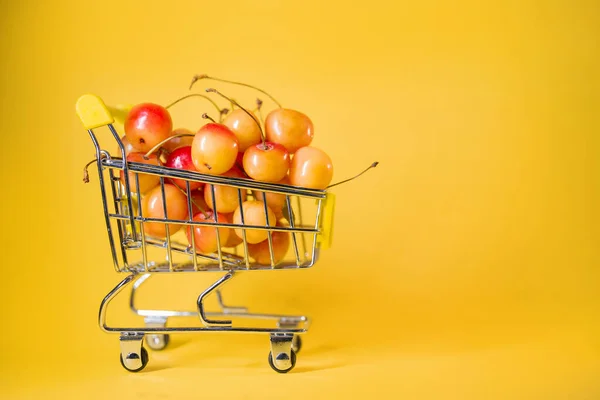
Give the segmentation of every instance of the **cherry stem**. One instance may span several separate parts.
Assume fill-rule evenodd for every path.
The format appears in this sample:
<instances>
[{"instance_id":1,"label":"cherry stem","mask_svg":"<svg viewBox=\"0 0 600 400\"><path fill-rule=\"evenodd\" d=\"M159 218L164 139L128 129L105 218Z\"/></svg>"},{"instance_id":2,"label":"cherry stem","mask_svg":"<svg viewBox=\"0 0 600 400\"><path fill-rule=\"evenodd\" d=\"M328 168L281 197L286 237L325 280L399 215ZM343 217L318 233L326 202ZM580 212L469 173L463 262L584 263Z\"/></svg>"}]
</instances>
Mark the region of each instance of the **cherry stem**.
<instances>
[{"instance_id":1,"label":"cherry stem","mask_svg":"<svg viewBox=\"0 0 600 400\"><path fill-rule=\"evenodd\" d=\"M216 102L209 97L205 95L197 93L193 93L195 94L190 94L182 97L176 100L165 107L167 109L168 109L173 106L182 101L191 97L199 97L203 98L207 100L220 112L221 110Z\"/></svg>"},{"instance_id":2,"label":"cherry stem","mask_svg":"<svg viewBox=\"0 0 600 400\"><path fill-rule=\"evenodd\" d=\"M228 114L230 110L228 108L224 108L220 110L219 122L221 123L226 115Z\"/></svg>"},{"instance_id":3,"label":"cherry stem","mask_svg":"<svg viewBox=\"0 0 600 400\"><path fill-rule=\"evenodd\" d=\"M204 79L208 79L222 82L227 83L243 86L256 90L264 94L270 98L280 109L282 106L275 98L265 91L261 89L251 85L240 82L232 81L214 77L209 76L205 74L200 75L195 75L193 78L189 88L191 90L194 84L199 80Z\"/></svg>"},{"instance_id":4,"label":"cherry stem","mask_svg":"<svg viewBox=\"0 0 600 400\"><path fill-rule=\"evenodd\" d=\"M156 151L163 145L169 141L175 138L187 136L185 137L193 137L196 135L194 134L184 133L180 133L171 136L167 138L160 142L148 151L143 157L144 159L148 160L150 155L151 155Z\"/></svg>"},{"instance_id":5,"label":"cherry stem","mask_svg":"<svg viewBox=\"0 0 600 400\"><path fill-rule=\"evenodd\" d=\"M208 88L207 87L206 92L213 92L230 101L245 112L246 113L252 118L259 128L261 134L261 138L263 143L263 146L265 146L265 136L264 134L260 123L255 116L251 114L248 110L243 107L236 101L226 96L220 92L216 89L212 88Z\"/></svg>"},{"instance_id":6,"label":"cherry stem","mask_svg":"<svg viewBox=\"0 0 600 400\"><path fill-rule=\"evenodd\" d=\"M259 117L260 120L263 125L264 125L264 121L261 109L263 104L263 102L261 99L257 98L256 101L257 107L256 111L257 110Z\"/></svg>"},{"instance_id":7,"label":"cherry stem","mask_svg":"<svg viewBox=\"0 0 600 400\"><path fill-rule=\"evenodd\" d=\"M216 121L206 113L203 113L202 116L203 119L207 119L214 123L216 123Z\"/></svg>"},{"instance_id":8,"label":"cherry stem","mask_svg":"<svg viewBox=\"0 0 600 400\"><path fill-rule=\"evenodd\" d=\"M89 183L89 178L88 167L92 164L98 161L97 160L96 158L94 158L85 165L83 169L83 182L85 183ZM112 160L122 160L122 158L118 157L111 157ZM107 157L103 154L102 153L101 158L102 159L106 158Z\"/></svg>"},{"instance_id":9,"label":"cherry stem","mask_svg":"<svg viewBox=\"0 0 600 400\"><path fill-rule=\"evenodd\" d=\"M347 182L355 179L359 177L365 173L372 168L374 168L380 163L376 162L373 162L371 165L361 172L355 176L350 178L336 183L328 186L327 185L327 189Z\"/></svg>"},{"instance_id":10,"label":"cherry stem","mask_svg":"<svg viewBox=\"0 0 600 400\"><path fill-rule=\"evenodd\" d=\"M84 166L83 173L83 182L85 183L89 183L89 175L88 170L87 170L90 165L97 161L97 159L93 159Z\"/></svg>"}]
</instances>

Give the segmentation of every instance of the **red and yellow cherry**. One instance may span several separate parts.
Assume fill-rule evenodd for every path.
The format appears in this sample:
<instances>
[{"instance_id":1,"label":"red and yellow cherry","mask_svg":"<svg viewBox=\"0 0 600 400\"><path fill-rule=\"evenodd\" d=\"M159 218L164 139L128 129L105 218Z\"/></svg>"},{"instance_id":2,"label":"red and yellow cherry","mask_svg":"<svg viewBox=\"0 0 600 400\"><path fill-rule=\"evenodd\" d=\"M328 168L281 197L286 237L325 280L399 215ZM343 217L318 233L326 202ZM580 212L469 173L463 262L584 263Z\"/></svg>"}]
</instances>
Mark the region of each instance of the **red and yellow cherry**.
<instances>
[{"instance_id":1,"label":"red and yellow cherry","mask_svg":"<svg viewBox=\"0 0 600 400\"><path fill-rule=\"evenodd\" d=\"M235 109L229 113L223 122L237 137L239 144L239 152L243 152L251 146L260 143L262 140L262 136L260 128L255 119L245 111L241 109Z\"/></svg>"},{"instance_id":2,"label":"red and yellow cherry","mask_svg":"<svg viewBox=\"0 0 600 400\"><path fill-rule=\"evenodd\" d=\"M235 187L223 185L206 185L204 192L204 199L208 207L220 213L233 213L239 206L239 189L235 188ZM242 172L235 166L233 168L222 175L228 177L243 178L244 176ZM246 200L247 195L245 190L241 190L242 202ZM212 190L213 186L214 186L216 207L213 203Z\"/></svg>"},{"instance_id":3,"label":"red and yellow cherry","mask_svg":"<svg viewBox=\"0 0 600 400\"><path fill-rule=\"evenodd\" d=\"M285 257L288 251L290 242L289 236L290 236L288 232L277 231L272 233L273 260L275 265L282 261ZM256 244L248 244L248 253L258 264L267 265L271 265L271 259L269 247L269 240L268 239Z\"/></svg>"},{"instance_id":4,"label":"red and yellow cherry","mask_svg":"<svg viewBox=\"0 0 600 400\"><path fill-rule=\"evenodd\" d=\"M257 201L247 201L243 203L242 208L238 207L235 211L233 217L233 223L236 224L242 225L241 210L243 211L244 221L243 225L267 226L266 218L268 214L268 226L275 226L277 220L273 211L267 206L267 213L265 213L265 207L263 202ZM245 227L246 235L246 239L248 243L259 243L268 238L267 230L249 229ZM235 233L238 237L243 238L242 228L235 229Z\"/></svg>"},{"instance_id":5,"label":"red and yellow cherry","mask_svg":"<svg viewBox=\"0 0 600 400\"><path fill-rule=\"evenodd\" d=\"M261 143L248 147L244 154L243 161L244 170L249 177L258 181L271 182L277 182L281 180L287 175L290 165L290 159L288 151L280 144L268 142Z\"/></svg>"},{"instance_id":6,"label":"red and yellow cherry","mask_svg":"<svg viewBox=\"0 0 600 400\"><path fill-rule=\"evenodd\" d=\"M307 146L311 144L314 134L314 129L312 121L304 113L289 109L279 108L270 112L267 116L265 122L265 132L267 141L281 144L287 149L290 154L295 153L299 148Z\"/></svg>"},{"instance_id":7,"label":"red and yellow cherry","mask_svg":"<svg viewBox=\"0 0 600 400\"><path fill-rule=\"evenodd\" d=\"M125 157L126 157L131 153L136 151L128 140L126 136L124 135L125 136L121 137L121 141L125 149ZM120 156L123 157L120 147L119 146L118 152L119 151Z\"/></svg>"},{"instance_id":8,"label":"red and yellow cherry","mask_svg":"<svg viewBox=\"0 0 600 400\"><path fill-rule=\"evenodd\" d=\"M135 149L140 152L147 152L159 143L170 136L172 131L172 119L170 114L167 109L159 105L151 103L143 103L135 106L130 110L124 123L124 129L128 140Z\"/></svg>"},{"instance_id":9,"label":"red and yellow cherry","mask_svg":"<svg viewBox=\"0 0 600 400\"><path fill-rule=\"evenodd\" d=\"M234 133L226 125L215 123L208 123L201 128L196 134L193 140L191 150L192 160L197 170L202 173L217 175L224 173L232 168L235 163L239 148L238 141Z\"/></svg>"},{"instance_id":10,"label":"red and yellow cherry","mask_svg":"<svg viewBox=\"0 0 600 400\"><path fill-rule=\"evenodd\" d=\"M176 149L170 153L166 161L165 166L167 167L184 170L196 172L195 166L192 160L191 150L191 146L184 146ZM169 181L185 190L186 190L186 181L182 179L176 179L174 178ZM189 181L190 186L190 190L194 190L203 186L202 182Z\"/></svg>"},{"instance_id":11,"label":"red and yellow cherry","mask_svg":"<svg viewBox=\"0 0 600 400\"><path fill-rule=\"evenodd\" d=\"M266 194L266 200L268 207L272 209L276 215L283 215L281 211L286 205L286 195L268 192ZM265 192L257 190L253 190L253 194L256 200L265 202ZM284 184L289 185L290 182L288 177L286 176L280 181L276 183L280 184Z\"/></svg>"},{"instance_id":12,"label":"red and yellow cherry","mask_svg":"<svg viewBox=\"0 0 600 400\"><path fill-rule=\"evenodd\" d=\"M308 146L299 149L295 154L292 160L289 175L290 183L295 186L316 189L325 189L331 181L333 176L333 166L330 157L323 151L315 147Z\"/></svg>"},{"instance_id":13,"label":"red and yellow cherry","mask_svg":"<svg viewBox=\"0 0 600 400\"><path fill-rule=\"evenodd\" d=\"M164 204L161 187L160 185L149 191L142 200L142 217L149 218L183 220L187 219L188 213L187 198L178 187L171 184L165 184L164 187L167 215L165 215L164 208ZM144 222L144 232L149 235L155 237L163 238L167 236L166 228L167 224L155 222ZM168 224L169 230L169 236L175 233L183 226L179 224Z\"/></svg>"},{"instance_id":14,"label":"red and yellow cherry","mask_svg":"<svg viewBox=\"0 0 600 400\"><path fill-rule=\"evenodd\" d=\"M192 244L192 230L194 237L194 243L196 251L202 254L208 254L216 252L218 248L217 227L197 225L195 226L189 226L186 230L186 235L190 244ZM204 222L230 223L230 221L224 214L217 213L217 222L215 219L215 213L208 210L206 214L201 212L193 216L193 221ZM230 233L230 228L219 227L218 229L221 246L224 247L228 240Z\"/></svg>"},{"instance_id":15,"label":"red and yellow cherry","mask_svg":"<svg viewBox=\"0 0 600 400\"><path fill-rule=\"evenodd\" d=\"M139 184L139 191L142 195L159 184L160 180L159 176L141 173L138 174ZM129 162L134 162L155 165L160 165L157 155L155 154L150 155L147 160L144 157L144 153L132 152L125 158ZM137 173L129 171L128 174L131 192L137 193L136 174ZM120 172L120 179L124 186L125 184L125 175L123 169Z\"/></svg>"},{"instance_id":16,"label":"red and yellow cherry","mask_svg":"<svg viewBox=\"0 0 600 400\"><path fill-rule=\"evenodd\" d=\"M238 237L235 233L233 229L229 229L230 232L229 235L227 242L224 247L233 248L237 246L243 242L242 238ZM228 221L233 221L233 213L230 213L225 215Z\"/></svg>"},{"instance_id":17,"label":"red and yellow cherry","mask_svg":"<svg viewBox=\"0 0 600 400\"><path fill-rule=\"evenodd\" d=\"M161 146L170 153L181 147L187 146L191 146L194 136L193 138L194 133L188 129L182 128L177 129L173 130L170 136L173 136L181 134L191 135L189 136L181 136L175 137L170 140Z\"/></svg>"}]
</instances>

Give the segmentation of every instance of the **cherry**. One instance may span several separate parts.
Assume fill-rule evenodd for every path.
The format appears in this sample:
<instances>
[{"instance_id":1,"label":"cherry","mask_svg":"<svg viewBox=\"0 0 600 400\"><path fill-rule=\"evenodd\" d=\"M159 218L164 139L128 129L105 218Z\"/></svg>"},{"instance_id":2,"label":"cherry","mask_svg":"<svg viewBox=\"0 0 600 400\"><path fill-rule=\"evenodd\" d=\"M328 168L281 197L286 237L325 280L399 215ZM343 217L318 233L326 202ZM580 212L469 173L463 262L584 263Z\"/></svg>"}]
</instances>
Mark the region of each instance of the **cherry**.
<instances>
[{"instance_id":1,"label":"cherry","mask_svg":"<svg viewBox=\"0 0 600 400\"><path fill-rule=\"evenodd\" d=\"M307 146L311 144L314 134L314 129L313 124L309 117L302 113L291 109L278 108L270 112L267 116L265 122L265 128L266 138L268 141L278 143L284 146L290 154L295 153L299 148Z\"/></svg>"},{"instance_id":2,"label":"cherry","mask_svg":"<svg viewBox=\"0 0 600 400\"><path fill-rule=\"evenodd\" d=\"M281 216L283 215L281 211L283 208L287 206L286 199L286 195L269 192L266 192L266 200L268 207L272 209L277 216ZM265 196L265 192L257 190L253 190L253 194L256 200L264 202ZM284 184L289 185L290 182L288 177L286 176L280 181L276 183L280 184Z\"/></svg>"},{"instance_id":3,"label":"cherry","mask_svg":"<svg viewBox=\"0 0 600 400\"><path fill-rule=\"evenodd\" d=\"M204 192L204 199L208 207L220 213L233 213L239 206L239 189L231 186L221 185L206 185ZM243 174L235 165L233 168L222 175L227 177L244 178ZM216 209L213 203L212 192L212 188L214 186L215 191ZM246 200L246 190L241 190L242 201Z\"/></svg>"},{"instance_id":4,"label":"cherry","mask_svg":"<svg viewBox=\"0 0 600 400\"><path fill-rule=\"evenodd\" d=\"M290 159L288 151L281 144L266 142L254 145L248 148L244 153L243 162L244 171L252 178L258 181L271 182L277 182L284 178L287 174L290 166Z\"/></svg>"},{"instance_id":5,"label":"cherry","mask_svg":"<svg viewBox=\"0 0 600 400\"><path fill-rule=\"evenodd\" d=\"M162 147L170 153L181 147L187 146L191 146L193 140L194 134L193 132L185 128L179 128L174 130L171 134L172 139L162 145Z\"/></svg>"},{"instance_id":6,"label":"cherry","mask_svg":"<svg viewBox=\"0 0 600 400\"><path fill-rule=\"evenodd\" d=\"M268 214L269 226L275 226L277 220L273 211L268 206L266 215L265 212L264 203L259 201L247 201L242 204L242 208L244 216L244 225L267 226L266 217ZM268 230L248 229L246 227L246 241L249 243L258 243L268 238ZM233 224L242 225L240 206L235 211L233 217ZM238 228L234 230L238 237L243 238L242 228Z\"/></svg>"},{"instance_id":7,"label":"cherry","mask_svg":"<svg viewBox=\"0 0 600 400\"><path fill-rule=\"evenodd\" d=\"M159 184L160 180L159 176L148 174L140 173L138 174L139 184L139 191L142 195ZM155 165L160 165L158 158L155 153L146 159L144 153L132 152L125 158L129 162L134 162ZM131 192L137 193L136 176L136 172L129 171L128 174ZM120 170L120 179L123 185L125 185L125 177L124 170Z\"/></svg>"},{"instance_id":8,"label":"cherry","mask_svg":"<svg viewBox=\"0 0 600 400\"><path fill-rule=\"evenodd\" d=\"M291 185L308 188L317 189L325 189L331 181L333 174L333 166L330 157L323 151L315 147L307 146L299 149L293 157L290 169L289 177Z\"/></svg>"},{"instance_id":9,"label":"cherry","mask_svg":"<svg viewBox=\"0 0 600 400\"><path fill-rule=\"evenodd\" d=\"M159 105L152 103L142 103L135 106L130 110L124 123L124 129L128 140L137 151L146 152L170 135L172 131L172 119L167 109Z\"/></svg>"},{"instance_id":10,"label":"cherry","mask_svg":"<svg viewBox=\"0 0 600 400\"><path fill-rule=\"evenodd\" d=\"M163 219L165 218L177 220L185 220L188 214L187 199L180 189L174 185L170 184L164 184L165 197L167 212L167 217L164 212L162 190L160 185L149 191L142 200L142 216L146 218L152 218ZM150 236L163 238L166 237L166 228L167 224L155 222L144 222L144 232ZM169 234L172 235L178 231L183 225L178 224L168 224L169 230Z\"/></svg>"},{"instance_id":11,"label":"cherry","mask_svg":"<svg viewBox=\"0 0 600 400\"><path fill-rule=\"evenodd\" d=\"M238 237L235 233L233 229L229 229L230 233L227 242L224 247L233 248L237 246L243 242L242 238ZM228 221L233 221L233 213L228 213L230 214L225 214L225 218L226 217Z\"/></svg>"},{"instance_id":12,"label":"cherry","mask_svg":"<svg viewBox=\"0 0 600 400\"><path fill-rule=\"evenodd\" d=\"M121 136L121 141L125 149L125 155L122 154L120 147L119 148L118 150L121 157L127 157L131 152L135 152L135 150L125 135L122 138Z\"/></svg>"},{"instance_id":13,"label":"cherry","mask_svg":"<svg viewBox=\"0 0 600 400\"><path fill-rule=\"evenodd\" d=\"M216 252L218 250L217 229L216 227L197 225L193 227L189 226L186 230L186 235L190 244L192 244L192 228L193 230L195 247L196 251L202 254L208 254ZM214 211L209 211L206 213L198 213L193 217L193 221L206 222L216 222ZM224 247L228 240L230 233L230 228L219 227L218 229L221 246ZM217 212L217 218L219 223L228 223L231 221L224 215Z\"/></svg>"},{"instance_id":14,"label":"cherry","mask_svg":"<svg viewBox=\"0 0 600 400\"><path fill-rule=\"evenodd\" d=\"M175 149L169 156L165 164L166 167L174 168L178 169L191 171L195 172L196 169L192 160L191 150L191 146L186 146ZM171 183L176 185L185 190L186 190L186 181L182 179L170 179ZM201 182L189 181L190 190L194 190L200 188L204 184Z\"/></svg>"},{"instance_id":15,"label":"cherry","mask_svg":"<svg viewBox=\"0 0 600 400\"><path fill-rule=\"evenodd\" d=\"M275 265L284 259L288 251L290 242L289 236L290 236L288 232L277 231L272 233L271 238L273 250L273 260ZM268 239L256 244L248 244L248 253L258 264L267 265L271 265L271 257L269 247L269 240Z\"/></svg>"},{"instance_id":16,"label":"cherry","mask_svg":"<svg viewBox=\"0 0 600 400\"><path fill-rule=\"evenodd\" d=\"M221 174L232 168L235 163L239 146L238 141L234 133L225 125L211 122L203 126L196 134L192 143L191 150L192 160L197 170L202 173L217 175Z\"/></svg>"},{"instance_id":17,"label":"cherry","mask_svg":"<svg viewBox=\"0 0 600 400\"><path fill-rule=\"evenodd\" d=\"M262 136L260 128L256 123L253 117L243 110L241 109L235 109L229 113L222 123L230 128L237 138L239 143L239 152L243 152L248 148L253 145L260 143L262 139Z\"/></svg>"}]
</instances>

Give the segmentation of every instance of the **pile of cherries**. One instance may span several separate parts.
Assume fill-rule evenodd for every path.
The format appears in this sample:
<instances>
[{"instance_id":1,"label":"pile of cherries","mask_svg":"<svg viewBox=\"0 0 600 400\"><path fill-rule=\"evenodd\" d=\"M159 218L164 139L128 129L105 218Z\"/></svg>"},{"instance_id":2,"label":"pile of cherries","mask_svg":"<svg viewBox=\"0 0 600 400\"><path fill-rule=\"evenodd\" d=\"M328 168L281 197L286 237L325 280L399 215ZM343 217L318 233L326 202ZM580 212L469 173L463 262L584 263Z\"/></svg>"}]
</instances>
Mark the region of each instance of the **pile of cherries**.
<instances>
[{"instance_id":1,"label":"pile of cherries","mask_svg":"<svg viewBox=\"0 0 600 400\"><path fill-rule=\"evenodd\" d=\"M219 123L204 113L202 117L211 120L195 132L185 129L173 129L173 121L167 107L152 103L138 104L131 108L124 122L125 135L122 139L125 149L127 161L157 165L209 174L318 189L326 189L334 176L331 158L324 151L310 145L314 135L313 123L308 116L296 110L284 108L266 92L248 85L202 75L194 77L192 84L201 79L211 79L251 87L269 96L278 106L262 120L260 111L262 102L257 100L257 110L248 110L214 88L205 91L223 97L231 103L232 110L219 109ZM245 225L268 226L287 226L288 222L284 217L285 195L256 191L250 196L242 190L242 203L240 207L238 188L215 184L213 197L211 185L177 179L165 179L164 200L158 175L139 174L137 183L135 173L130 172L129 181L132 193L142 193L142 216L148 218L165 219L163 201L166 201L168 219L183 220L188 219L187 183L190 186L193 220L212 222L241 224L242 210ZM197 253L208 254L217 251L217 228L209 226L186 226L186 235L191 245L193 236ZM245 229L249 255L257 262L263 264L271 264L267 230ZM146 235L163 238L179 231L183 225L147 222L143 224ZM286 255L289 245L289 233L272 231L273 258L276 264ZM218 231L222 247L234 247L242 243L243 230L220 227ZM125 182L122 170L120 179Z\"/></svg>"}]
</instances>

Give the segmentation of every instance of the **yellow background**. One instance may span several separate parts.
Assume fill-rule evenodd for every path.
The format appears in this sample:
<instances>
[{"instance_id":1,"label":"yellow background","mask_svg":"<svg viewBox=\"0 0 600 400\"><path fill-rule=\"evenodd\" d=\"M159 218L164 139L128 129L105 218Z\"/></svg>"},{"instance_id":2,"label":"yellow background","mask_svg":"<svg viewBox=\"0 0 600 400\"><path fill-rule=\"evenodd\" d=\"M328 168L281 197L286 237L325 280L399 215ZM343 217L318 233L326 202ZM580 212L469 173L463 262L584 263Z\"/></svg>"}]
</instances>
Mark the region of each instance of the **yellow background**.
<instances>
[{"instance_id":1,"label":"yellow background","mask_svg":"<svg viewBox=\"0 0 600 400\"><path fill-rule=\"evenodd\" d=\"M600 397L599 194L599 60L600 8L595 1L412 2L228 1L22 1L0 2L0 99L2 142L2 312L1 389L4 398L277 398L357 397L464 399L595 399ZM150 353L150 363L144 373L127 374L118 363L118 336L101 333L96 324L99 301L122 278L112 270L96 180L85 186L81 181L81 168L93 155L92 144L73 111L76 98L88 91L99 95L108 103L169 102L186 93L190 78L200 72L256 84L272 92L286 106L304 111L315 122L315 145L326 149L335 162L335 181L351 175L377 159L381 166L355 182L334 189L338 197L334 245L312 270L275 273L247 273L225 290L229 303L246 303L255 311L306 312L316 319L293 373L278 376L267 366L268 338L260 335L174 335L171 350ZM166 278L145 298L151 303L193 305L194 294L216 275ZM177 125L198 128L204 103L192 101L173 112ZM222 86L242 101L253 101L252 92Z\"/></svg>"}]
</instances>

